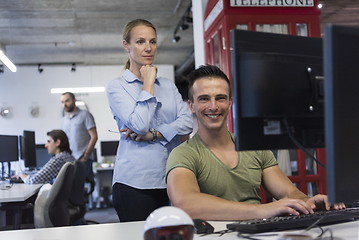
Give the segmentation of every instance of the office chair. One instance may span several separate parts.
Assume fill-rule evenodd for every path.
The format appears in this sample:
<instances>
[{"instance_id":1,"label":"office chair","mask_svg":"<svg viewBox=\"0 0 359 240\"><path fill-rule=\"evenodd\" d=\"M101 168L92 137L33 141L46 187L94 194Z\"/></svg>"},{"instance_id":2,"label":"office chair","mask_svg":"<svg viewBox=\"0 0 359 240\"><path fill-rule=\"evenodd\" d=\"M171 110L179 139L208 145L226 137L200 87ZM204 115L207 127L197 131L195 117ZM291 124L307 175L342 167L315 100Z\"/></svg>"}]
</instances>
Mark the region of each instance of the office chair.
<instances>
[{"instance_id":1,"label":"office chair","mask_svg":"<svg viewBox=\"0 0 359 240\"><path fill-rule=\"evenodd\" d=\"M86 221L84 220L84 216L86 212L86 203L85 194L86 196L85 187L86 171L86 167L84 163L78 160L75 163L75 169L74 178L73 180L71 192L69 198L69 206L68 206L70 217L70 225L73 225L86 224Z\"/></svg>"},{"instance_id":2,"label":"office chair","mask_svg":"<svg viewBox=\"0 0 359 240\"><path fill-rule=\"evenodd\" d=\"M88 202L86 198L88 193L87 192L85 186L87 171L85 163L78 160L74 163L75 165L75 170L73 182L71 191L68 202L69 202L68 207L70 218L70 225L79 225L94 224L98 224L98 222L90 220L85 219L84 217L86 213L87 209L86 203Z\"/></svg>"},{"instance_id":3,"label":"office chair","mask_svg":"<svg viewBox=\"0 0 359 240\"><path fill-rule=\"evenodd\" d=\"M34 222L35 228L55 227L60 226L66 226L70 225L70 218L68 208L68 202L74 177L75 166L73 163L67 162L63 166L57 176L53 184L54 185L47 184L43 185L40 189L34 205Z\"/></svg>"},{"instance_id":4,"label":"office chair","mask_svg":"<svg viewBox=\"0 0 359 240\"><path fill-rule=\"evenodd\" d=\"M96 147L93 151L85 164L85 172L86 170L85 177L85 199L87 207L88 208L92 208L93 206L92 194L94 191L96 183L95 182L95 177L93 171L93 162L97 162L97 154Z\"/></svg>"}]
</instances>

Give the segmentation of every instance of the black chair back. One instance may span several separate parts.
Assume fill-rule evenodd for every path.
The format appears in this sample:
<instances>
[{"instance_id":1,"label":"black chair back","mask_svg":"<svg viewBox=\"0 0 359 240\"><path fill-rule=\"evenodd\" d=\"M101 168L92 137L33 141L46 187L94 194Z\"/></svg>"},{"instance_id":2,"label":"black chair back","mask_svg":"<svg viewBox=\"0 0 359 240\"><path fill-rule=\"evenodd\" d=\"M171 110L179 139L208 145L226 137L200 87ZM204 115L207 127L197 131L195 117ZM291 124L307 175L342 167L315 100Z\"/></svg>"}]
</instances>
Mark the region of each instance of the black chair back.
<instances>
[{"instance_id":1,"label":"black chair back","mask_svg":"<svg viewBox=\"0 0 359 240\"><path fill-rule=\"evenodd\" d=\"M68 208L70 216L70 223L71 225L76 224L79 219L83 218L86 212L86 197L85 188L86 170L86 164L78 160L75 163L75 172L70 195Z\"/></svg>"}]
</instances>

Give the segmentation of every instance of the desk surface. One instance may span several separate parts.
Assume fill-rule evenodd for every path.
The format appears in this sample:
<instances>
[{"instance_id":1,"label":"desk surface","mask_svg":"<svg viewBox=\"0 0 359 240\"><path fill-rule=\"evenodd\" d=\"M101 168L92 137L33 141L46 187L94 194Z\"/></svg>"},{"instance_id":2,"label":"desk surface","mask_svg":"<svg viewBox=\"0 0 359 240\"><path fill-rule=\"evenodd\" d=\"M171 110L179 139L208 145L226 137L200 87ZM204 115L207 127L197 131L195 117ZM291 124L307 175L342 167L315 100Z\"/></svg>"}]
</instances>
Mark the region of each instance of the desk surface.
<instances>
[{"instance_id":1,"label":"desk surface","mask_svg":"<svg viewBox=\"0 0 359 240\"><path fill-rule=\"evenodd\" d=\"M0 203L5 202L19 202L24 201L38 192L42 185L43 184L33 184L15 183L10 189L4 190L0 190Z\"/></svg>"},{"instance_id":2,"label":"desk surface","mask_svg":"<svg viewBox=\"0 0 359 240\"><path fill-rule=\"evenodd\" d=\"M0 239L13 239L46 240L76 240L80 239L93 240L103 239L110 240L143 240L143 232L144 222L133 222L129 223L123 223L101 224L81 226L37 229L22 230L0 231ZM331 229L334 239L357 240L359 236L359 221L328 226L324 229ZM238 237L237 233L233 232L219 236L218 234L214 235L209 235L202 237L199 235L195 235L194 240L233 240L244 239ZM261 233L263 234L252 236L258 239L273 240L277 240L279 234L271 233ZM215 231L225 230L227 222L209 222L215 227ZM309 232L315 236L322 232L318 229L314 229ZM325 237L329 237L329 233L323 236Z\"/></svg>"},{"instance_id":3,"label":"desk surface","mask_svg":"<svg viewBox=\"0 0 359 240\"><path fill-rule=\"evenodd\" d=\"M115 169L112 167L96 167L98 168L94 168L95 172L108 171L112 171Z\"/></svg>"}]
</instances>

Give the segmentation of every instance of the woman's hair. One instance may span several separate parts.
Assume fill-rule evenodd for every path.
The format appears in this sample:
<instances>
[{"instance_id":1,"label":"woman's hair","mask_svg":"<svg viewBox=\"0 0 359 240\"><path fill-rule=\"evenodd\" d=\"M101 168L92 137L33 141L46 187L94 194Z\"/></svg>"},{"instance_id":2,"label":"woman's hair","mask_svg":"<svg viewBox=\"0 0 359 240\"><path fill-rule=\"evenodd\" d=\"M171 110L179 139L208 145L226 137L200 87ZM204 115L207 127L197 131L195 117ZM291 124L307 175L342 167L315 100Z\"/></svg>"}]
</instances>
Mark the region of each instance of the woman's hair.
<instances>
[{"instance_id":1,"label":"woman's hair","mask_svg":"<svg viewBox=\"0 0 359 240\"><path fill-rule=\"evenodd\" d=\"M65 132L61 130L56 129L48 132L47 131L47 136L50 136L55 142L58 140L60 140L60 143L59 148L61 152L65 151L69 153L70 154L72 154L72 151L71 151L68 138Z\"/></svg>"},{"instance_id":2,"label":"woman's hair","mask_svg":"<svg viewBox=\"0 0 359 240\"><path fill-rule=\"evenodd\" d=\"M156 35L157 33L156 29L152 23L144 19L136 19L131 21L126 24L123 30L123 40L124 40L128 43L130 43L131 37L131 32L134 27L141 26L145 26L150 27L155 31ZM130 60L128 59L125 65L125 69L129 69L130 67Z\"/></svg>"},{"instance_id":3,"label":"woman's hair","mask_svg":"<svg viewBox=\"0 0 359 240\"><path fill-rule=\"evenodd\" d=\"M187 79L189 84L188 87L188 95L189 99L193 102L193 84L194 84L196 80L203 78L220 78L226 81L229 87L229 97L231 97L230 82L228 78L224 72L219 68L217 66L209 65L203 65L198 68L194 70L187 75Z\"/></svg>"}]
</instances>

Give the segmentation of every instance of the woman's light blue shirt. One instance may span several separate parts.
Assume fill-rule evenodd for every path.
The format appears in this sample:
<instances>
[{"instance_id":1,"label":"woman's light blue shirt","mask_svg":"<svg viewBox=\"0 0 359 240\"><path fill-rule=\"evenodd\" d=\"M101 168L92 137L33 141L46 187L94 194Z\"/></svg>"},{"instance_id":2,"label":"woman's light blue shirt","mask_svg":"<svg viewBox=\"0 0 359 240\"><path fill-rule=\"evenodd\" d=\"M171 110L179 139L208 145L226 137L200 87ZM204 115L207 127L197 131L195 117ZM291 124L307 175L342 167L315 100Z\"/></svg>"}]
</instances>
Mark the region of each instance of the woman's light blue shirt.
<instances>
[{"instance_id":1,"label":"woman's light blue shirt","mask_svg":"<svg viewBox=\"0 0 359 240\"><path fill-rule=\"evenodd\" d=\"M142 90L143 84L130 70L126 70L121 77L115 79L109 82L106 89L107 96L112 113L119 129L128 128L139 134L146 134L150 128L156 129L165 137L161 140L137 142L129 139L126 140L124 134L120 134L120 142L117 151L113 180L113 183L119 182L140 189L151 189L166 188L165 179L165 169L168 156L171 150L175 147L180 144L180 136L188 134L192 132L193 120L187 104L183 100L174 83L169 79L158 77L155 82L154 87L154 96L147 92Z\"/></svg>"}]
</instances>

